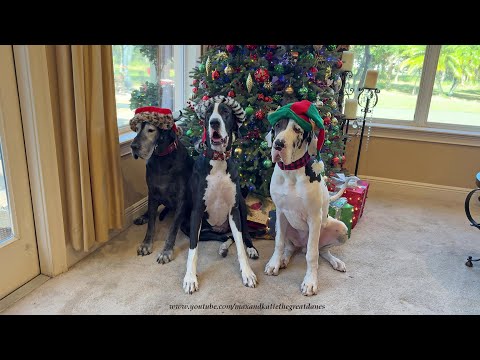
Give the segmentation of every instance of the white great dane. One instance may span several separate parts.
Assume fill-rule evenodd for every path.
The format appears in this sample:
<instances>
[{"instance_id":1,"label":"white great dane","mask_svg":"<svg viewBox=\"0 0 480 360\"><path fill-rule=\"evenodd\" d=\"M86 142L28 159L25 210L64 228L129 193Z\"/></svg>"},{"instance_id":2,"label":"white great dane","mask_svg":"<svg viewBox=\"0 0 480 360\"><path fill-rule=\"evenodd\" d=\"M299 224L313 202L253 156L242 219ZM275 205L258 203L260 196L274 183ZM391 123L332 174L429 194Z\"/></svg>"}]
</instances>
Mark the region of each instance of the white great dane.
<instances>
[{"instance_id":1,"label":"white great dane","mask_svg":"<svg viewBox=\"0 0 480 360\"><path fill-rule=\"evenodd\" d=\"M348 228L343 223L328 216L329 202L339 198L345 190L348 180L336 195L330 197L323 177L323 163L315 160L309 156L317 153L317 139L312 132L306 132L295 120L286 118L277 122L268 134L266 139L271 149L272 162L276 163L271 181L270 192L276 208L276 232L274 253L265 267L265 275L278 275L279 269L286 268L292 255L296 249L306 248L307 271L301 286L302 294L308 296L315 295L318 290L318 262L319 254L329 262L333 268L339 271L346 271L344 263L329 253L328 248L333 245L338 245L346 241Z\"/></svg>"}]
</instances>

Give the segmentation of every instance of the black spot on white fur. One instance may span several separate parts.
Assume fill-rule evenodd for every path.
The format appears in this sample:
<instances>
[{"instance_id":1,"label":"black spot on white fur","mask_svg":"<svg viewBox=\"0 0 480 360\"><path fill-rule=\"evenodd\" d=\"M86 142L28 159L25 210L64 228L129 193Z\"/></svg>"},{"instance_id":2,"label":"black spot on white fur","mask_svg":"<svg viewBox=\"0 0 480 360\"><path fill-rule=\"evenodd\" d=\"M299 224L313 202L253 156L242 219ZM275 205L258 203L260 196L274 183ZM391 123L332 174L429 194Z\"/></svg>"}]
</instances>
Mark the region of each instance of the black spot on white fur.
<instances>
[{"instance_id":1,"label":"black spot on white fur","mask_svg":"<svg viewBox=\"0 0 480 360\"><path fill-rule=\"evenodd\" d=\"M306 166L305 167L305 173L306 175L309 179L310 183L313 183L314 181L321 182L322 178L322 174L320 172L318 175L313 171L312 167L313 163L314 165L315 159L310 159Z\"/></svg>"}]
</instances>

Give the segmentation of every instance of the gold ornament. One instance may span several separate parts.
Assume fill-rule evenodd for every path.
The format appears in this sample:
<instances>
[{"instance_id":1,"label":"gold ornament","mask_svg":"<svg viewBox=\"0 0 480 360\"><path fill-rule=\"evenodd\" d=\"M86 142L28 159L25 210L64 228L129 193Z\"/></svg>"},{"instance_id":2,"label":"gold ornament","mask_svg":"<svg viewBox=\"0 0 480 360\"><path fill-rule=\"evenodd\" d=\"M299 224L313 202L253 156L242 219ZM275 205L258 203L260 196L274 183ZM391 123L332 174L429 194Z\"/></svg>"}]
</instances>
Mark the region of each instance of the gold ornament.
<instances>
[{"instance_id":1,"label":"gold ornament","mask_svg":"<svg viewBox=\"0 0 480 360\"><path fill-rule=\"evenodd\" d=\"M265 89L270 91L272 88L272 82L271 82L267 80L268 81L265 81L263 86L264 86Z\"/></svg>"},{"instance_id":2,"label":"gold ornament","mask_svg":"<svg viewBox=\"0 0 480 360\"><path fill-rule=\"evenodd\" d=\"M206 72L207 75L210 75L211 71L210 72L211 68L211 60L209 56L208 57L205 64Z\"/></svg>"},{"instance_id":3,"label":"gold ornament","mask_svg":"<svg viewBox=\"0 0 480 360\"><path fill-rule=\"evenodd\" d=\"M331 75L331 68L329 65L326 69L325 76L325 80L329 79Z\"/></svg>"},{"instance_id":4,"label":"gold ornament","mask_svg":"<svg viewBox=\"0 0 480 360\"><path fill-rule=\"evenodd\" d=\"M242 148L238 147L234 150L235 155L239 156L241 155L243 151Z\"/></svg>"},{"instance_id":5,"label":"gold ornament","mask_svg":"<svg viewBox=\"0 0 480 360\"><path fill-rule=\"evenodd\" d=\"M251 92L253 85L253 80L250 73L249 72L246 82L246 84L248 92L249 93Z\"/></svg>"},{"instance_id":6,"label":"gold ornament","mask_svg":"<svg viewBox=\"0 0 480 360\"><path fill-rule=\"evenodd\" d=\"M227 65L224 70L225 74L229 76L229 75L233 74L234 70L233 67L228 64Z\"/></svg>"},{"instance_id":7,"label":"gold ornament","mask_svg":"<svg viewBox=\"0 0 480 360\"><path fill-rule=\"evenodd\" d=\"M324 45L313 45L314 50L316 51L320 51L323 46Z\"/></svg>"},{"instance_id":8,"label":"gold ornament","mask_svg":"<svg viewBox=\"0 0 480 360\"><path fill-rule=\"evenodd\" d=\"M221 61L227 60L228 58L228 54L224 51L220 51L215 55L213 56L214 60Z\"/></svg>"},{"instance_id":9,"label":"gold ornament","mask_svg":"<svg viewBox=\"0 0 480 360\"><path fill-rule=\"evenodd\" d=\"M331 107L335 108L337 105L336 101L334 100L332 100L331 103Z\"/></svg>"},{"instance_id":10,"label":"gold ornament","mask_svg":"<svg viewBox=\"0 0 480 360\"><path fill-rule=\"evenodd\" d=\"M338 119L334 117L333 118L331 121L332 125L334 125L334 126L338 124Z\"/></svg>"},{"instance_id":11,"label":"gold ornament","mask_svg":"<svg viewBox=\"0 0 480 360\"><path fill-rule=\"evenodd\" d=\"M315 66L318 67L322 67L326 64L326 60L325 57L319 54L316 54L315 57Z\"/></svg>"},{"instance_id":12,"label":"gold ornament","mask_svg":"<svg viewBox=\"0 0 480 360\"><path fill-rule=\"evenodd\" d=\"M290 85L288 85L285 89L285 93L289 95L293 94L294 92L294 90L292 86Z\"/></svg>"},{"instance_id":13,"label":"gold ornament","mask_svg":"<svg viewBox=\"0 0 480 360\"><path fill-rule=\"evenodd\" d=\"M326 115L328 117L332 117L331 113L329 112L327 112Z\"/></svg>"}]
</instances>

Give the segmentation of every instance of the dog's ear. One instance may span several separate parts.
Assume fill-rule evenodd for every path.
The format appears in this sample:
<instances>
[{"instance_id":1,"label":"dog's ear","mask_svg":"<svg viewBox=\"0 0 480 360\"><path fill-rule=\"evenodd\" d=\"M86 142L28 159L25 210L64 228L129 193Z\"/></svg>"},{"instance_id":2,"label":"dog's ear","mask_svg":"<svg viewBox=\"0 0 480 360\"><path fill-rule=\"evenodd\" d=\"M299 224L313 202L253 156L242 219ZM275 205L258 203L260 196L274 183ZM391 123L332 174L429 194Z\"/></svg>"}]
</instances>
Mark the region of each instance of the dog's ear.
<instances>
[{"instance_id":1,"label":"dog's ear","mask_svg":"<svg viewBox=\"0 0 480 360\"><path fill-rule=\"evenodd\" d=\"M318 155L317 154L317 142L318 140L316 136L312 130L309 135L307 139L307 141L309 141L308 146L308 153L312 156ZM310 140L308 140L309 138Z\"/></svg>"},{"instance_id":2,"label":"dog's ear","mask_svg":"<svg viewBox=\"0 0 480 360\"><path fill-rule=\"evenodd\" d=\"M266 142L267 140L268 147L272 148L272 129L270 129L270 130L265 137Z\"/></svg>"},{"instance_id":3,"label":"dog's ear","mask_svg":"<svg viewBox=\"0 0 480 360\"><path fill-rule=\"evenodd\" d=\"M232 143L234 143L236 139L237 138L241 138L240 127L239 125L235 120L233 126L232 131ZM233 118L235 119L235 117Z\"/></svg>"}]
</instances>

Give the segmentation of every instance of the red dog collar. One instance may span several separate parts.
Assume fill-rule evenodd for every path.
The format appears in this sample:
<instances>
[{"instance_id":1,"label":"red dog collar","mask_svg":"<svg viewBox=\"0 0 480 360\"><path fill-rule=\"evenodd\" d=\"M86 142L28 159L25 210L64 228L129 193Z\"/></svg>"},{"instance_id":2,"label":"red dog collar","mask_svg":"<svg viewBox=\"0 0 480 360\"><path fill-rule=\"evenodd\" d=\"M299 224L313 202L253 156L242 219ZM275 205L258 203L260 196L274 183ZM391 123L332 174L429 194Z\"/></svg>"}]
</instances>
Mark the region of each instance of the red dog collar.
<instances>
[{"instance_id":1,"label":"red dog collar","mask_svg":"<svg viewBox=\"0 0 480 360\"><path fill-rule=\"evenodd\" d=\"M277 162L277 165L283 170L295 170L306 166L308 163L310 159L310 155L307 150L303 157L288 165L286 165L282 162Z\"/></svg>"},{"instance_id":2,"label":"red dog collar","mask_svg":"<svg viewBox=\"0 0 480 360\"><path fill-rule=\"evenodd\" d=\"M220 152L210 149L206 149L205 151L204 149L203 155L207 158L211 159L212 160L228 160L231 156L231 150L229 150L224 153Z\"/></svg>"},{"instance_id":3,"label":"red dog collar","mask_svg":"<svg viewBox=\"0 0 480 360\"><path fill-rule=\"evenodd\" d=\"M177 140L176 140L168 146L163 152L159 153L158 154L155 150L155 155L158 156L164 156L169 154L174 151L177 147Z\"/></svg>"}]
</instances>

